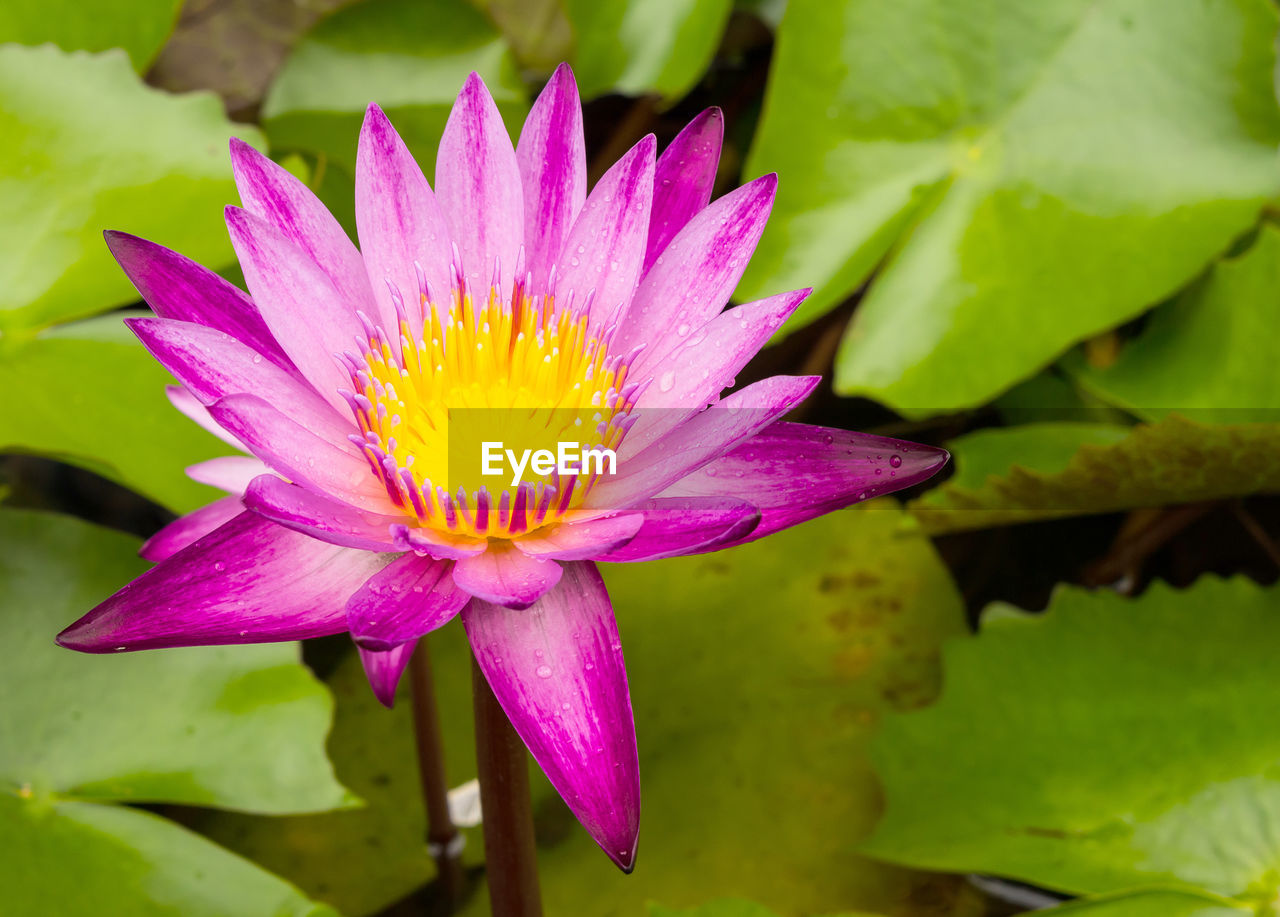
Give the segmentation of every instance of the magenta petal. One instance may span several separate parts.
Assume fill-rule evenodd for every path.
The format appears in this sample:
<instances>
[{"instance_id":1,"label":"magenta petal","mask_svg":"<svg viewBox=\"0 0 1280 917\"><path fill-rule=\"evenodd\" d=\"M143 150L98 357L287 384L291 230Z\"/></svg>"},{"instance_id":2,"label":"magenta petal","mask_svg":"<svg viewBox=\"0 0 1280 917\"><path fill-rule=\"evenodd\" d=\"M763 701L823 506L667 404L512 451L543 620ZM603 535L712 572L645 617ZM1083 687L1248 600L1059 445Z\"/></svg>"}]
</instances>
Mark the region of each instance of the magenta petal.
<instances>
[{"instance_id":1,"label":"magenta petal","mask_svg":"<svg viewBox=\"0 0 1280 917\"><path fill-rule=\"evenodd\" d=\"M340 632L346 628L345 598L387 562L385 556L335 547L285 529L253 513L243 512L216 530L183 549L127 585L61 633L57 642L71 649L95 653L177 646L254 643L295 640Z\"/></svg>"},{"instance_id":2,"label":"magenta petal","mask_svg":"<svg viewBox=\"0 0 1280 917\"><path fill-rule=\"evenodd\" d=\"M411 551L420 555L443 559L455 560L482 553L487 549L488 543L487 539L462 536L450 536L425 527L412 527L402 522L391 527L391 534L398 551Z\"/></svg>"},{"instance_id":3,"label":"magenta petal","mask_svg":"<svg viewBox=\"0 0 1280 917\"><path fill-rule=\"evenodd\" d=\"M628 435L641 442L651 441L663 435L697 410L716 401L723 390L732 385L737 374L790 316L811 291L806 289L782 294L725 311L691 334L651 370L660 384L651 384L636 398L637 418Z\"/></svg>"},{"instance_id":4,"label":"magenta petal","mask_svg":"<svg viewBox=\"0 0 1280 917\"><path fill-rule=\"evenodd\" d=\"M350 410L337 391L351 385L349 375L338 364L334 355L350 349L362 332L354 304L345 300L326 274L308 256L263 219L236 207L227 207L225 214L227 226L247 283L262 317L285 352L321 396L341 412Z\"/></svg>"},{"instance_id":5,"label":"magenta petal","mask_svg":"<svg viewBox=\"0 0 1280 917\"><path fill-rule=\"evenodd\" d=\"M408 665L417 644L417 639L385 651L370 650L363 647L357 647L362 666L375 696L387 708L393 707L396 691L403 672Z\"/></svg>"},{"instance_id":6,"label":"magenta petal","mask_svg":"<svg viewBox=\"0 0 1280 917\"><path fill-rule=\"evenodd\" d=\"M721 497L674 497L651 500L636 507L644 516L644 524L633 539L624 545L594 558L599 561L618 562L635 562L653 560L716 549L720 546L740 542L758 526L761 518L761 511L752 504L729 496Z\"/></svg>"},{"instance_id":7,"label":"magenta petal","mask_svg":"<svg viewBox=\"0 0 1280 917\"><path fill-rule=\"evenodd\" d=\"M399 340L399 322L390 287L401 297L408 317L419 323L422 317L422 292L418 269L439 304L447 305L452 284L450 236L442 209L416 161L379 106L369 105L360 135L355 178L355 209L357 226L369 278L378 302L377 321L394 342Z\"/></svg>"},{"instance_id":8,"label":"magenta petal","mask_svg":"<svg viewBox=\"0 0 1280 917\"><path fill-rule=\"evenodd\" d=\"M723 116L720 108L709 108L693 119L677 136L658 159L655 174L655 190L644 267L646 273L675 236L693 216L708 204L713 190L723 138Z\"/></svg>"},{"instance_id":9,"label":"magenta petal","mask_svg":"<svg viewBox=\"0 0 1280 917\"><path fill-rule=\"evenodd\" d=\"M209 413L207 407L189 391L180 385L166 386L165 392L172 405L186 417L225 443L241 451L247 451L245 446L216 422Z\"/></svg>"},{"instance_id":10,"label":"magenta petal","mask_svg":"<svg viewBox=\"0 0 1280 917\"><path fill-rule=\"evenodd\" d=\"M647 345L631 371L643 375L682 340L681 329L687 332L702 326L723 310L738 283L765 228L776 192L777 176L769 174L744 185L702 210L682 229L641 283L614 345L624 352L643 343Z\"/></svg>"},{"instance_id":11,"label":"magenta petal","mask_svg":"<svg viewBox=\"0 0 1280 917\"><path fill-rule=\"evenodd\" d=\"M656 494L698 468L727 453L793 408L805 398L821 380L817 377L774 376L761 380L733 393L717 404L690 418L655 443L636 442L628 435L619 451L618 474L597 484L587 498L588 507L602 509L624 509ZM637 451L628 450L634 445Z\"/></svg>"},{"instance_id":12,"label":"magenta petal","mask_svg":"<svg viewBox=\"0 0 1280 917\"><path fill-rule=\"evenodd\" d=\"M453 579L458 587L482 600L512 608L528 608L560 580L562 572L560 565L553 561L529 556L512 547L491 543L487 551L458 559L453 571Z\"/></svg>"},{"instance_id":13,"label":"magenta petal","mask_svg":"<svg viewBox=\"0 0 1280 917\"><path fill-rule=\"evenodd\" d=\"M636 290L642 264L652 199L655 141L653 135L647 135L610 168L591 191L566 240L556 266L555 293L557 302L566 302L571 295L579 308L590 298L592 325L603 331L619 320L625 313Z\"/></svg>"},{"instance_id":14,"label":"magenta petal","mask_svg":"<svg viewBox=\"0 0 1280 917\"><path fill-rule=\"evenodd\" d=\"M237 138L232 138L230 145L234 176L244 208L274 226L284 238L298 247L323 270L338 291L352 306L372 315L375 307L363 259L338 222L306 185L282 167Z\"/></svg>"},{"instance_id":15,"label":"magenta petal","mask_svg":"<svg viewBox=\"0 0 1280 917\"><path fill-rule=\"evenodd\" d=\"M662 496L719 496L746 499L760 508L763 517L758 528L730 543L750 541L864 499L890 493L925 481L944 466L949 457L945 450L894 439L843 430L782 422L771 425L728 454L677 481Z\"/></svg>"},{"instance_id":16,"label":"magenta petal","mask_svg":"<svg viewBox=\"0 0 1280 917\"><path fill-rule=\"evenodd\" d=\"M590 559L620 547L630 541L641 528L646 518L639 512L594 518L583 522L565 522L513 541L516 548L527 555L565 561Z\"/></svg>"},{"instance_id":17,"label":"magenta petal","mask_svg":"<svg viewBox=\"0 0 1280 917\"><path fill-rule=\"evenodd\" d=\"M594 566L588 562L567 563L562 581L530 609L518 611L476 600L463 609L462 618L475 657L503 710L543 771L590 835L620 868L631 871L638 837L640 802L639 769L634 724L618 630L605 588Z\"/></svg>"},{"instance_id":18,"label":"magenta petal","mask_svg":"<svg viewBox=\"0 0 1280 917\"><path fill-rule=\"evenodd\" d=\"M372 576L347 601L348 627L359 645L366 648L385 651L423 636L450 621L472 597L456 587L451 576L452 562L435 560L410 553L402 556Z\"/></svg>"},{"instance_id":19,"label":"magenta petal","mask_svg":"<svg viewBox=\"0 0 1280 917\"><path fill-rule=\"evenodd\" d=\"M550 271L585 200L587 185L586 157L581 105L575 80L568 64L560 64L535 102L522 130L516 149L516 155L523 182L525 222L524 237L526 270L532 279L532 289L539 292L546 289Z\"/></svg>"},{"instance_id":20,"label":"magenta petal","mask_svg":"<svg viewBox=\"0 0 1280 917\"><path fill-rule=\"evenodd\" d=\"M247 394L238 394L225 397L208 408L216 421L241 441L259 458L284 477L318 493L375 512L394 512L389 496L364 459L349 442L337 444L322 438L289 418L259 397Z\"/></svg>"},{"instance_id":21,"label":"magenta petal","mask_svg":"<svg viewBox=\"0 0 1280 917\"><path fill-rule=\"evenodd\" d=\"M436 191L453 240L458 245L468 287L474 291L488 291L497 265L500 269L500 290L510 290L524 233L524 194L516 154L495 103L480 77L474 72L469 75L451 111L440 141L436 169Z\"/></svg>"},{"instance_id":22,"label":"magenta petal","mask_svg":"<svg viewBox=\"0 0 1280 917\"><path fill-rule=\"evenodd\" d=\"M193 480L219 489L238 497L243 494L252 480L261 475L268 474L269 470L263 462L251 456L222 456L189 466L185 469L188 476Z\"/></svg>"},{"instance_id":23,"label":"magenta petal","mask_svg":"<svg viewBox=\"0 0 1280 917\"><path fill-rule=\"evenodd\" d=\"M329 498L297 485L289 483L274 475L266 474L252 480L244 493L245 506L281 525L326 542L346 547L378 552L396 553L400 551L390 534L392 527L402 521L401 517L370 512Z\"/></svg>"},{"instance_id":24,"label":"magenta petal","mask_svg":"<svg viewBox=\"0 0 1280 917\"><path fill-rule=\"evenodd\" d=\"M245 511L240 496L236 495L221 498L197 510L182 516L165 526L143 543L139 550L139 556L154 563L162 561L203 537Z\"/></svg>"},{"instance_id":25,"label":"magenta petal","mask_svg":"<svg viewBox=\"0 0 1280 917\"><path fill-rule=\"evenodd\" d=\"M245 345L218 330L189 323L157 318L125 319L128 326L160 363L203 403L210 404L228 395L244 393L258 394L288 417L326 438L341 441L357 429L349 417L340 415L306 383L270 362Z\"/></svg>"},{"instance_id":26,"label":"magenta petal","mask_svg":"<svg viewBox=\"0 0 1280 917\"><path fill-rule=\"evenodd\" d=\"M142 297L160 317L195 323L221 330L292 372L292 364L268 329L257 308L246 294L213 272L177 253L151 242L123 232L109 231L104 234L109 249Z\"/></svg>"}]
</instances>

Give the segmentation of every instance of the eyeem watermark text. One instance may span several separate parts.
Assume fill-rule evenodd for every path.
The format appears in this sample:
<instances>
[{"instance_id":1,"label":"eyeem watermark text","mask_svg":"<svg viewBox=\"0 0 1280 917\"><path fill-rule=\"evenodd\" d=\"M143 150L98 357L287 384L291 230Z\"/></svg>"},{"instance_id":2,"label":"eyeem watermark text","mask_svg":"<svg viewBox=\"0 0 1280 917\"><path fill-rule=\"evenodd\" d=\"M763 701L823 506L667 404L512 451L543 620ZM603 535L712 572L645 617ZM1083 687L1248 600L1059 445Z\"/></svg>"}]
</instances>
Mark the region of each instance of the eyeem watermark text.
<instances>
[{"instance_id":1,"label":"eyeem watermark text","mask_svg":"<svg viewBox=\"0 0 1280 917\"><path fill-rule=\"evenodd\" d=\"M485 441L481 443L481 473L486 476L495 476L504 474L504 462L511 472L510 487L519 486L526 469L541 477L555 472L562 476L581 474L616 474L617 456L614 450L603 447L584 448L578 442L559 442L555 451L526 449L517 454L516 450L506 448L502 442Z\"/></svg>"}]
</instances>

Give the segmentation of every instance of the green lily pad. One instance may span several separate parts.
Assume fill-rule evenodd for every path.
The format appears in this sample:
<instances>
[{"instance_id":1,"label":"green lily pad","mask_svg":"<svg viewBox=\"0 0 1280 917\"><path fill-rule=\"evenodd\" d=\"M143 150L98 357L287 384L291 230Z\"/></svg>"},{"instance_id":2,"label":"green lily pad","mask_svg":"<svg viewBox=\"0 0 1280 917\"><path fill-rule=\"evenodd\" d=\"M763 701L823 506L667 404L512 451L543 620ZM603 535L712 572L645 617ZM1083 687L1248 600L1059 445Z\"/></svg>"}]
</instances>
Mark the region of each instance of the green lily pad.
<instances>
[{"instance_id":1,"label":"green lily pad","mask_svg":"<svg viewBox=\"0 0 1280 917\"><path fill-rule=\"evenodd\" d=\"M187 511L219 497L222 493L188 479L182 471L186 466L232 450L178 412L167 400L164 388L175 381L137 341L114 314L51 329L30 340L0 339L0 388L14 394L14 408L0 413L0 450L40 453L80 466L125 485L174 510Z\"/></svg>"},{"instance_id":2,"label":"green lily pad","mask_svg":"<svg viewBox=\"0 0 1280 917\"><path fill-rule=\"evenodd\" d=\"M1157 583L1137 599L1065 588L1056 593L1046 614L1031 617L999 604L988 610L978 637L952 642L945 650L945 690L929 710L885 718L871 751L884 788L884 817L862 850L894 862L925 868L996 873L1075 893L1095 893L1155 886L1200 890L1260 906L1274 900L1280 879L1280 737L1272 726L1280 687L1275 677L1275 647L1280 644L1280 592L1247 581L1204 578L1185 592Z\"/></svg>"},{"instance_id":3,"label":"green lily pad","mask_svg":"<svg viewBox=\"0 0 1280 917\"><path fill-rule=\"evenodd\" d=\"M112 259L100 235L104 229L123 230L158 241L203 263L218 265L231 260L231 250L221 217L222 206L236 199L226 145L232 134L261 146L259 132L227 121L217 98L209 93L174 97L143 85L123 52L65 53L51 46L4 45L0 52L0 174L7 177L0 185L0 330L6 335L100 312L138 300L133 286Z\"/></svg>"},{"instance_id":4,"label":"green lily pad","mask_svg":"<svg viewBox=\"0 0 1280 917\"><path fill-rule=\"evenodd\" d=\"M291 886L161 818L110 802L169 802L278 813L334 808L354 799L335 781L322 747L332 711L329 695L299 662L296 644L157 651L92 657L62 649L52 641L58 631L144 569L135 539L64 517L4 510L0 515L0 579L5 585L0 616L0 640L6 648L6 690L0 698L0 886L13 913L99 914L309 914L315 907Z\"/></svg>"},{"instance_id":5,"label":"green lily pad","mask_svg":"<svg viewBox=\"0 0 1280 917\"><path fill-rule=\"evenodd\" d=\"M137 72L145 71L173 29L182 0L114 0L107 11L101 5L65 0L7 0L0 8L0 43L35 45L51 42L65 50L103 51L118 47L127 51Z\"/></svg>"},{"instance_id":6,"label":"green lily pad","mask_svg":"<svg viewBox=\"0 0 1280 917\"><path fill-rule=\"evenodd\" d=\"M1218 263L1208 277L1154 312L1141 337L1123 346L1116 363L1105 369L1090 367L1076 354L1067 363L1077 382L1090 394L1151 421L1175 412L1202 422L1234 423L1280 419L1280 374L1276 373L1273 337L1280 314L1280 228L1267 224L1260 231L1254 245L1242 254Z\"/></svg>"},{"instance_id":7,"label":"green lily pad","mask_svg":"<svg viewBox=\"0 0 1280 917\"><path fill-rule=\"evenodd\" d=\"M1253 917L1257 912L1250 908L1205 895L1163 890L1143 890L1081 899L1063 905L1038 912L1046 917Z\"/></svg>"},{"instance_id":8,"label":"green lily pad","mask_svg":"<svg viewBox=\"0 0 1280 917\"><path fill-rule=\"evenodd\" d=\"M936 692L938 644L964 629L961 598L929 543L891 503L881 510L837 513L749 546L703 557L603 568L619 619L627 659L640 751L644 806L638 867L632 876L622 876L581 829L541 776L534 783L542 887L548 914L643 914L646 900L699 901L722 894L749 895L787 914L828 913L854 907L885 909L917 892L948 903L957 892L952 880L882 866L852 851L873 824L878 798L863 748L885 710L923 705ZM267 865L353 917L377 913L429 877L406 694L393 712L379 714L354 660L346 662L333 681L339 709L330 751L341 779L370 802L367 810L271 821L214 813L197 825L211 837ZM452 784L473 778L469 653L460 627L453 623L431 637ZM469 832L468 863L482 860L479 830ZM463 913L487 914L484 888Z\"/></svg>"},{"instance_id":9,"label":"green lily pad","mask_svg":"<svg viewBox=\"0 0 1280 917\"><path fill-rule=\"evenodd\" d=\"M656 904L650 904L647 917L779 917L776 911L754 902L741 899L721 899L698 907L683 909L674 909ZM874 917L863 912L855 913L849 912L831 917Z\"/></svg>"},{"instance_id":10,"label":"green lily pad","mask_svg":"<svg viewBox=\"0 0 1280 917\"><path fill-rule=\"evenodd\" d=\"M465 0L368 0L340 11L318 23L295 47L270 90L263 108L264 124L273 148L320 152L354 175L357 142L366 107L376 101L386 112L430 180L433 174L436 151L449 111L468 74L473 70L482 75L509 127L517 131L529 107L510 49L495 26Z\"/></svg>"},{"instance_id":11,"label":"green lily pad","mask_svg":"<svg viewBox=\"0 0 1280 917\"><path fill-rule=\"evenodd\" d=\"M1272 88L1277 10L1266 0L1042 0L914 0L904 3L793 3L781 21L763 118L745 169L748 176L776 170L781 178L775 212L738 295L745 299L809 284L818 288L788 327L794 329L835 306L884 264L852 320L836 360L837 391L873 397L912 417L980 405L1046 364L1074 342L1122 322L1174 293L1255 222L1262 205L1280 191L1275 155L1280 125Z\"/></svg>"},{"instance_id":12,"label":"green lily pad","mask_svg":"<svg viewBox=\"0 0 1280 917\"><path fill-rule=\"evenodd\" d=\"M1173 415L1160 422L1127 427L1102 424L1046 423L977 431L951 442L957 475L911 503L910 510L930 533L937 534L1064 517L1280 491L1280 424L1204 425Z\"/></svg>"},{"instance_id":13,"label":"green lily pad","mask_svg":"<svg viewBox=\"0 0 1280 917\"><path fill-rule=\"evenodd\" d=\"M655 93L674 102L685 94L707 69L718 46L732 7L732 0L632 0L604 3L593 0L565 0L565 8L576 42L572 63L584 98L612 92L634 95Z\"/></svg>"}]
</instances>

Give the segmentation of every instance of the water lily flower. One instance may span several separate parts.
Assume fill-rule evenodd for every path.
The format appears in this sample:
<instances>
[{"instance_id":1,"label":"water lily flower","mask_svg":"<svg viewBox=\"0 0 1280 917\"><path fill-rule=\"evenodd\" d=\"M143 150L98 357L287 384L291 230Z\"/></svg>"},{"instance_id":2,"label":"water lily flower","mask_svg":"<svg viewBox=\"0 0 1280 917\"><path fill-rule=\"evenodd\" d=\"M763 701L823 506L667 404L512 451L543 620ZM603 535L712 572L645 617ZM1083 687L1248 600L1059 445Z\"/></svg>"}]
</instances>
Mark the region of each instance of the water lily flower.
<instances>
[{"instance_id":1,"label":"water lily flower","mask_svg":"<svg viewBox=\"0 0 1280 917\"><path fill-rule=\"evenodd\" d=\"M588 191L581 105L571 71L562 65L537 100L514 148L483 81L474 74L464 84L442 134L433 189L382 111L370 105L359 139L354 189L359 250L305 185L250 147L233 140L232 161L243 208L227 207L225 219L251 295L170 250L126 234L107 234L111 250L157 316L127 320L134 333L182 385L172 393L175 405L249 454L202 462L191 476L227 490L230 496L179 520L148 542L143 554L159 563L61 633L61 645L86 652L295 640L349 631L360 646L373 689L387 704L417 640L459 615L479 666L521 738L584 827L620 868L631 869L638 835L639 783L635 735L619 630L596 562L634 562L724 549L929 477L947 460L941 449L780 420L815 388L817 377L774 376L734 390L734 377L806 297L805 289L726 309L772 207L777 177L767 174L711 202L723 128L718 110L703 112L657 157L653 135L640 140ZM451 411L538 408L589 416L595 433L616 448L616 474L536 472L501 492L469 480L453 487L445 456Z\"/></svg>"}]
</instances>

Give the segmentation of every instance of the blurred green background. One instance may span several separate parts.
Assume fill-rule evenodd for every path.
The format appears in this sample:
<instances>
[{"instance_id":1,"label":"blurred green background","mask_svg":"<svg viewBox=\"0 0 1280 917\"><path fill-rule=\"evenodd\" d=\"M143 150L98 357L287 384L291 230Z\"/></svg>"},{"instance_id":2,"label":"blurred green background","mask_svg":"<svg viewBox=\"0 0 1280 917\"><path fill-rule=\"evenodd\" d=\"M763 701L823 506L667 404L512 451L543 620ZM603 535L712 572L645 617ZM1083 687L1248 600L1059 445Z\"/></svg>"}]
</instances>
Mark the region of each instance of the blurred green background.
<instances>
[{"instance_id":1,"label":"blurred green background","mask_svg":"<svg viewBox=\"0 0 1280 917\"><path fill-rule=\"evenodd\" d=\"M55 647L53 634L142 570L138 539L216 496L182 469L228 449L171 409L162 391L169 378L123 328L120 311L145 308L100 239L107 227L146 236L239 279L220 215L235 199L226 140L241 136L300 174L350 230L356 138L366 104L380 102L430 176L443 120L467 72L482 74L513 134L556 63L570 61L584 96L591 177L650 131L664 145L705 106L721 106L727 127L716 193L771 170L781 177L774 214L736 300L812 285L816 293L739 381L779 372L821 373L828 381L796 418L945 445L955 458L943 480L723 554L605 570L626 647L641 754L644 818L636 874L620 876L538 774L533 792L547 914L682 917L1000 917L1043 907L1066 917L1272 917L1280 913L1280 594L1280 168L1275 46L1280 18L1273 0L651 0L7 0L0 13L0 915L394 915L442 913L425 847L407 697L390 713L373 701L349 641L81 657ZM456 623L433 637L451 783L474 777L467 647ZM470 914L487 914L479 831L469 830Z\"/></svg>"}]
</instances>

